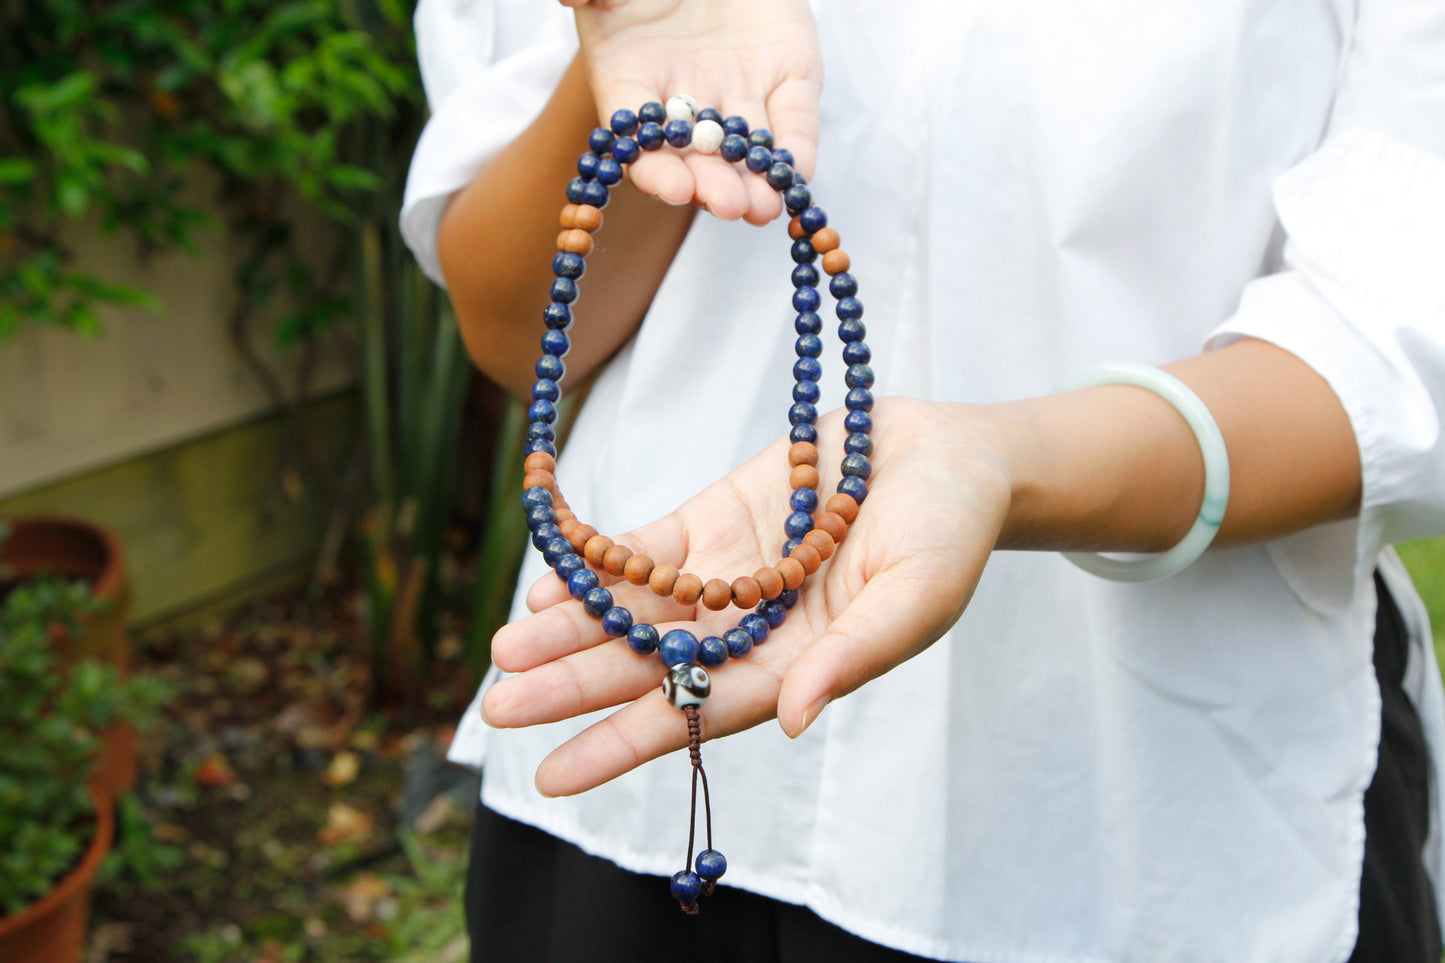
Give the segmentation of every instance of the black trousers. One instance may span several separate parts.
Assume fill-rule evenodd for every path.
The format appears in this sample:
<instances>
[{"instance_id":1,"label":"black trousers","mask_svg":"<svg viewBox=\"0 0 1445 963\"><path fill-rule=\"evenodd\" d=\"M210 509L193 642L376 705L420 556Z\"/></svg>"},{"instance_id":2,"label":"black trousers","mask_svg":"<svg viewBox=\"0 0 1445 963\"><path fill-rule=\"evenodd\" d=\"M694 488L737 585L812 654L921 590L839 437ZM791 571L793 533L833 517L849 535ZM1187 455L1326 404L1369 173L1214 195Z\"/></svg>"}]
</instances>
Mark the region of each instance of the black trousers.
<instances>
[{"instance_id":1,"label":"black trousers","mask_svg":"<svg viewBox=\"0 0 1445 963\"><path fill-rule=\"evenodd\" d=\"M668 895L666 880L628 872L539 830L478 807L465 900L473 963L573 963L579 961L643 963L684 959L692 963L899 963L922 959L868 942L824 921L805 908L723 886L704 902L699 917L686 917ZM1360 937L1350 963L1441 963L1441 943L1432 885L1421 862L1429 820L1430 771L1423 730L1403 687L1408 644L1403 619L1377 575L1380 602L1375 641L1375 666L1383 697L1379 766L1365 797L1366 846L1361 886Z\"/></svg>"}]
</instances>

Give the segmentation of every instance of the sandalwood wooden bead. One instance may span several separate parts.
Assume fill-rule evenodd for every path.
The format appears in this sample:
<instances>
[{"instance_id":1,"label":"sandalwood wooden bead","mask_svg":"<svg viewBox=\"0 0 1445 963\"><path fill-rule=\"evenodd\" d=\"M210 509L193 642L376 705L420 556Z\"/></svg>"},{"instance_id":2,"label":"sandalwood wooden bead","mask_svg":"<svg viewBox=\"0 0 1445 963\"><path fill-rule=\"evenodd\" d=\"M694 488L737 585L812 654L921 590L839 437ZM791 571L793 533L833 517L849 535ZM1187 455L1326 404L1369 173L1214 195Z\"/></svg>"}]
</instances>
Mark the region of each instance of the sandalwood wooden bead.
<instances>
[{"instance_id":1,"label":"sandalwood wooden bead","mask_svg":"<svg viewBox=\"0 0 1445 963\"><path fill-rule=\"evenodd\" d=\"M789 450L789 462L790 466L806 465L817 466L819 459L819 454L816 444L800 441L793 444Z\"/></svg>"},{"instance_id":2,"label":"sandalwood wooden bead","mask_svg":"<svg viewBox=\"0 0 1445 963\"><path fill-rule=\"evenodd\" d=\"M807 573L802 563L795 558L790 556L781 560L776 567L782 578L785 589L798 589L803 583Z\"/></svg>"},{"instance_id":3,"label":"sandalwood wooden bead","mask_svg":"<svg viewBox=\"0 0 1445 963\"><path fill-rule=\"evenodd\" d=\"M789 477L789 484L792 489L805 488L816 488L821 480L817 468L812 465L802 464L792 468Z\"/></svg>"},{"instance_id":4,"label":"sandalwood wooden bead","mask_svg":"<svg viewBox=\"0 0 1445 963\"><path fill-rule=\"evenodd\" d=\"M819 528L815 528L803 536L803 543L812 546L819 554L822 560L827 560L833 555L836 549L836 543L831 534Z\"/></svg>"},{"instance_id":5,"label":"sandalwood wooden bead","mask_svg":"<svg viewBox=\"0 0 1445 963\"><path fill-rule=\"evenodd\" d=\"M680 573L676 566L665 563L654 567L649 577L648 583L651 590L658 596L671 596Z\"/></svg>"},{"instance_id":6,"label":"sandalwood wooden bead","mask_svg":"<svg viewBox=\"0 0 1445 963\"><path fill-rule=\"evenodd\" d=\"M848 525L841 515L835 512L824 512L815 518L815 530L825 532L837 544L841 544L847 533Z\"/></svg>"},{"instance_id":7,"label":"sandalwood wooden bead","mask_svg":"<svg viewBox=\"0 0 1445 963\"><path fill-rule=\"evenodd\" d=\"M703 583L700 577L690 573L683 573L678 576L674 585L672 594L674 599L684 605L693 605L697 603L703 591Z\"/></svg>"},{"instance_id":8,"label":"sandalwood wooden bead","mask_svg":"<svg viewBox=\"0 0 1445 963\"><path fill-rule=\"evenodd\" d=\"M603 213L600 209L592 205L577 205L573 215L573 222L572 227L591 233L600 229L603 222Z\"/></svg>"},{"instance_id":9,"label":"sandalwood wooden bead","mask_svg":"<svg viewBox=\"0 0 1445 963\"><path fill-rule=\"evenodd\" d=\"M557 246L562 252L575 253L585 257L592 252L594 244L591 234L583 230L574 228L560 232L557 239Z\"/></svg>"},{"instance_id":10,"label":"sandalwood wooden bead","mask_svg":"<svg viewBox=\"0 0 1445 963\"><path fill-rule=\"evenodd\" d=\"M788 226L788 232L790 237L794 240L798 240L807 236L807 231L803 228L800 216L795 215L791 219Z\"/></svg>"},{"instance_id":11,"label":"sandalwood wooden bead","mask_svg":"<svg viewBox=\"0 0 1445 963\"><path fill-rule=\"evenodd\" d=\"M714 578L707 581L703 586L701 600L705 608L714 611L719 611L728 607L732 601L732 593L730 585L721 579Z\"/></svg>"},{"instance_id":12,"label":"sandalwood wooden bead","mask_svg":"<svg viewBox=\"0 0 1445 963\"><path fill-rule=\"evenodd\" d=\"M810 544L805 542L795 547L788 557L797 561L802 564L805 575L812 575L819 569L823 560L820 552Z\"/></svg>"},{"instance_id":13,"label":"sandalwood wooden bead","mask_svg":"<svg viewBox=\"0 0 1445 963\"><path fill-rule=\"evenodd\" d=\"M594 567L602 567L605 553L614 546L613 540L607 536L601 534L597 534L588 539L583 548L583 554L588 563Z\"/></svg>"},{"instance_id":14,"label":"sandalwood wooden bead","mask_svg":"<svg viewBox=\"0 0 1445 963\"><path fill-rule=\"evenodd\" d=\"M840 240L838 232L832 227L824 227L812 235L812 243L815 250L820 254L824 254L839 248Z\"/></svg>"},{"instance_id":15,"label":"sandalwood wooden bead","mask_svg":"<svg viewBox=\"0 0 1445 963\"><path fill-rule=\"evenodd\" d=\"M653 560L645 554L638 553L632 555L625 564L623 575L633 585L647 585L655 566Z\"/></svg>"},{"instance_id":16,"label":"sandalwood wooden bead","mask_svg":"<svg viewBox=\"0 0 1445 963\"><path fill-rule=\"evenodd\" d=\"M523 486L524 490L536 487L541 487L551 491L555 491L556 478L550 471L540 470L531 470L524 475ZM554 506L556 501L554 497Z\"/></svg>"},{"instance_id":17,"label":"sandalwood wooden bead","mask_svg":"<svg viewBox=\"0 0 1445 963\"><path fill-rule=\"evenodd\" d=\"M559 224L564 229L570 229L575 227L575 215L578 205L569 203L562 207L559 216Z\"/></svg>"},{"instance_id":18,"label":"sandalwood wooden bead","mask_svg":"<svg viewBox=\"0 0 1445 963\"><path fill-rule=\"evenodd\" d=\"M758 604L762 597L761 587L755 578L748 576L743 576L734 580L730 586L733 598L739 608L750 609Z\"/></svg>"},{"instance_id":19,"label":"sandalwood wooden bead","mask_svg":"<svg viewBox=\"0 0 1445 963\"><path fill-rule=\"evenodd\" d=\"M858 503L853 497L842 492L838 492L831 496L825 505L825 511L833 512L841 516L845 523L851 525L856 518L859 511Z\"/></svg>"},{"instance_id":20,"label":"sandalwood wooden bead","mask_svg":"<svg viewBox=\"0 0 1445 963\"><path fill-rule=\"evenodd\" d=\"M555 460L552 455L544 451L537 451L528 454L524 462L524 468L527 472L536 471L545 471L551 473L555 473Z\"/></svg>"},{"instance_id":21,"label":"sandalwood wooden bead","mask_svg":"<svg viewBox=\"0 0 1445 963\"><path fill-rule=\"evenodd\" d=\"M598 534L597 530L592 526L584 524L579 524L567 537L575 549L580 552L584 550L587 543L590 539Z\"/></svg>"},{"instance_id":22,"label":"sandalwood wooden bead","mask_svg":"<svg viewBox=\"0 0 1445 963\"><path fill-rule=\"evenodd\" d=\"M614 576L622 576L625 571L625 566L633 554L632 550L620 544L615 544L603 554L602 566L605 571Z\"/></svg>"},{"instance_id":23,"label":"sandalwood wooden bead","mask_svg":"<svg viewBox=\"0 0 1445 963\"><path fill-rule=\"evenodd\" d=\"M770 600L775 598L783 592L785 588L783 576L775 567L763 567L756 571L752 577L759 585L762 598Z\"/></svg>"},{"instance_id":24,"label":"sandalwood wooden bead","mask_svg":"<svg viewBox=\"0 0 1445 963\"><path fill-rule=\"evenodd\" d=\"M555 522L560 528L566 521L571 521L576 522L576 515L564 505L559 508L554 508Z\"/></svg>"},{"instance_id":25,"label":"sandalwood wooden bead","mask_svg":"<svg viewBox=\"0 0 1445 963\"><path fill-rule=\"evenodd\" d=\"M834 275L848 271L851 266L851 260L848 254L840 248L825 252L822 258L822 267L827 274Z\"/></svg>"},{"instance_id":26,"label":"sandalwood wooden bead","mask_svg":"<svg viewBox=\"0 0 1445 963\"><path fill-rule=\"evenodd\" d=\"M558 525L563 537L572 542L573 536L578 529L582 527L582 523L574 516L566 519L559 518L556 524Z\"/></svg>"}]
</instances>

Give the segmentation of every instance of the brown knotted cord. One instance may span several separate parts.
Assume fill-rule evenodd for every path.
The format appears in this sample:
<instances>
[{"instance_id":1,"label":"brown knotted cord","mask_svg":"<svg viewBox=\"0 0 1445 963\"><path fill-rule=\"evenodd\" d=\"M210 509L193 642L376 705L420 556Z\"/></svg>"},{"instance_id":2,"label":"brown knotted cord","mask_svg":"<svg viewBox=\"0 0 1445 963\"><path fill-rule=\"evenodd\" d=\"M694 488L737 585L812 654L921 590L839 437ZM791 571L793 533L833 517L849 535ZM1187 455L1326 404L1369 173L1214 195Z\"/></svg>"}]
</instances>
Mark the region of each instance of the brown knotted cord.
<instances>
[{"instance_id":1,"label":"brown knotted cord","mask_svg":"<svg viewBox=\"0 0 1445 963\"><path fill-rule=\"evenodd\" d=\"M700 748L701 742L700 719L697 707L688 706L683 709L687 721L689 736L689 751L692 767L692 785L688 850L685 864L688 870L692 869L694 855L698 783L700 778L702 782L707 848L713 848L710 800L706 773L702 765ZM697 915L699 908L696 899L681 902L682 910L689 915ZM703 880L703 896L711 895L717 885L711 880Z\"/></svg>"}]
</instances>

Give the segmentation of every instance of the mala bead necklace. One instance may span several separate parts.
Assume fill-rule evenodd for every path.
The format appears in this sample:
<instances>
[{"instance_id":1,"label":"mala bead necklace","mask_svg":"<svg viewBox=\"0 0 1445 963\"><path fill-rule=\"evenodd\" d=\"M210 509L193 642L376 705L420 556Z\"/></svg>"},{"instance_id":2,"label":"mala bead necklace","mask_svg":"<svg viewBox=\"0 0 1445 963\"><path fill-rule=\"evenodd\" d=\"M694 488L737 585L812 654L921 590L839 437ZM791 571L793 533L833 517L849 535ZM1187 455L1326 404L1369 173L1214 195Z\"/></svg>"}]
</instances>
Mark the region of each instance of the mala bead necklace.
<instances>
[{"instance_id":1,"label":"mala bead necklace","mask_svg":"<svg viewBox=\"0 0 1445 963\"><path fill-rule=\"evenodd\" d=\"M591 133L577 164L578 176L567 185L553 265L554 274L529 412L522 502L533 546L610 637L623 638L638 655L657 654L666 668L662 693L686 720L692 769L692 809L686 862L671 880L671 891L688 914L698 913L698 898L710 894L728 866L722 853L713 848L709 791L701 760L700 711L712 690L708 669L745 656L785 620L807 578L816 572L842 542L869 490L874 372L849 258L787 150L775 147L769 130L751 130L745 119L698 107L692 97L677 95L664 105L652 101L636 112L622 109ZM790 220L795 346L793 403L789 409L789 513L783 521L784 542L780 562L730 579L703 577L638 554L581 521L568 506L556 479L556 420L579 285L612 189L623 180L625 168L643 154L666 147L718 154L760 176L781 195ZM820 506L816 419L823 350L819 267L830 277L828 288L835 301L847 389L842 477L835 492ZM745 611L731 630L701 638L682 627L661 634L654 625L637 621L603 584L604 574L691 606L719 612L733 606ZM698 784L704 801L706 848L695 855Z\"/></svg>"}]
</instances>

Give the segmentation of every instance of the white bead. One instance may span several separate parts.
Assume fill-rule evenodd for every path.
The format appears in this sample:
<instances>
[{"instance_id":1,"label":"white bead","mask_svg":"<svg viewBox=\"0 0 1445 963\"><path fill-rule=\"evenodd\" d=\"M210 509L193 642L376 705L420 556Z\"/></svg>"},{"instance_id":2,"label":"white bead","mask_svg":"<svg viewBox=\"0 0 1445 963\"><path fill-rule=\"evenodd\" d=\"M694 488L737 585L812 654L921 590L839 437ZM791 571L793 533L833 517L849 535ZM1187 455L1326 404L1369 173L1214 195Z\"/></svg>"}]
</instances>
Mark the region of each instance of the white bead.
<instances>
[{"instance_id":1,"label":"white bead","mask_svg":"<svg viewBox=\"0 0 1445 963\"><path fill-rule=\"evenodd\" d=\"M701 153L710 154L717 152L725 135L724 128L716 122L711 120L698 121L694 128L692 139L692 146Z\"/></svg>"},{"instance_id":2,"label":"white bead","mask_svg":"<svg viewBox=\"0 0 1445 963\"><path fill-rule=\"evenodd\" d=\"M665 105L666 116L669 121L678 120L683 120L690 123L694 122L699 108L696 99L686 94L677 94L670 98Z\"/></svg>"},{"instance_id":3,"label":"white bead","mask_svg":"<svg viewBox=\"0 0 1445 963\"><path fill-rule=\"evenodd\" d=\"M700 707L706 702L710 694L710 677L704 668L694 664L683 663L673 667L663 681L663 694L675 708Z\"/></svg>"}]
</instances>

